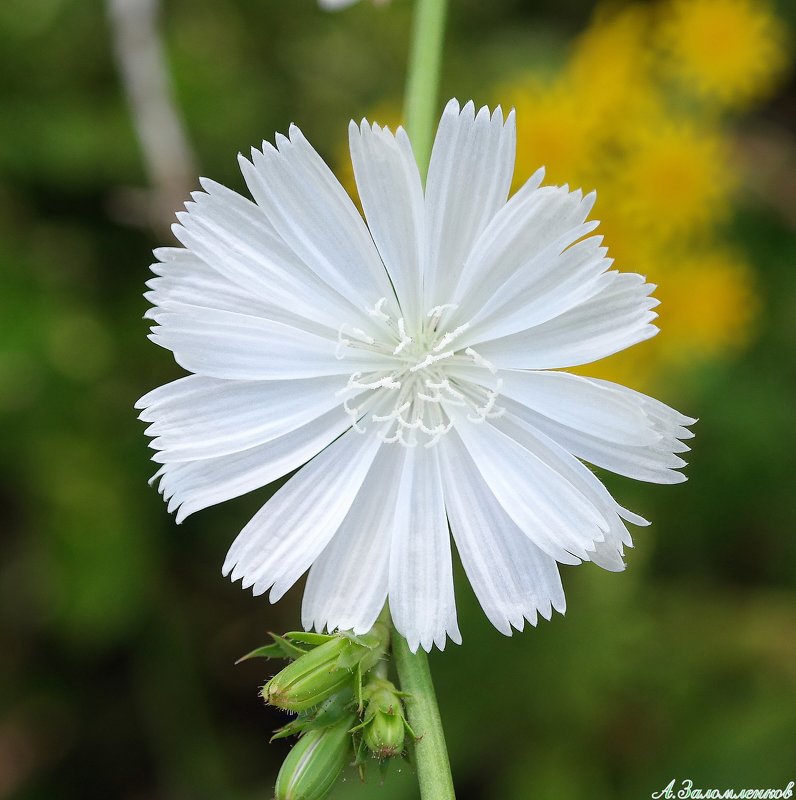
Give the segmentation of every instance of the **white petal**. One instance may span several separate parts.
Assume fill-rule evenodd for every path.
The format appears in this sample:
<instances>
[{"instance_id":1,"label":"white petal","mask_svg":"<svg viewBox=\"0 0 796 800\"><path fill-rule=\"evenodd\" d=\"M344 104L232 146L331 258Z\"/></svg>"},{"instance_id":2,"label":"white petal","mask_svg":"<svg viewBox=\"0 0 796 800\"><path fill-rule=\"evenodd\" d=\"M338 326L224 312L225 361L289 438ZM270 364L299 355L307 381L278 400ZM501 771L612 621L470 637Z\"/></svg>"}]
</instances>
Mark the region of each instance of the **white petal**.
<instances>
[{"instance_id":1,"label":"white petal","mask_svg":"<svg viewBox=\"0 0 796 800\"><path fill-rule=\"evenodd\" d=\"M289 140L280 134L276 137L278 150L264 142L263 151L253 151L253 164L241 158L241 167L250 190L282 238L299 257L323 281L363 310L372 308L381 297L386 297L394 307L394 295L384 267L363 220L350 198L328 167L295 125L291 125Z\"/></svg>"},{"instance_id":2,"label":"white petal","mask_svg":"<svg viewBox=\"0 0 796 800\"><path fill-rule=\"evenodd\" d=\"M512 412L533 427L545 434L578 458L621 475L648 482L670 484L684 482L687 477L676 471L687 463L674 454L688 449L663 429L658 429L662 436L658 442L645 446L636 446L621 444L602 438L598 435L572 429L521 405L506 401Z\"/></svg>"},{"instance_id":3,"label":"white petal","mask_svg":"<svg viewBox=\"0 0 796 800\"><path fill-rule=\"evenodd\" d=\"M283 486L257 513L236 538L229 551L223 567L223 575L231 575L233 581L241 579L244 589L253 586L253 594L261 594L273 587L269 598L275 603L312 564L339 528L359 491L381 444L377 437L361 435L351 429L317 456Z\"/></svg>"},{"instance_id":4,"label":"white petal","mask_svg":"<svg viewBox=\"0 0 796 800\"><path fill-rule=\"evenodd\" d=\"M405 637L412 653L420 647L429 652L434 643L443 650L448 635L456 644L461 642L456 616L453 582L451 551L438 456L435 448L416 447L405 449L405 459L399 490L389 568L389 598L391 614L397 631Z\"/></svg>"},{"instance_id":5,"label":"white petal","mask_svg":"<svg viewBox=\"0 0 796 800\"><path fill-rule=\"evenodd\" d=\"M152 423L146 430L147 435L155 437L149 445L160 452L152 460L164 463L216 457L257 446L289 433L312 421L341 404L341 399L336 393L347 385L344 376L287 381L229 381L199 376L189 376L164 386L142 399L144 409L139 418Z\"/></svg>"},{"instance_id":6,"label":"white petal","mask_svg":"<svg viewBox=\"0 0 796 800\"><path fill-rule=\"evenodd\" d=\"M425 285L426 308L450 302L460 272L472 249L474 243L507 199L513 173L516 139L514 112L509 113L505 125L499 107L491 116L485 106L475 115L473 103L469 102L460 112L458 103L452 99L444 110L433 147L426 185L426 224L427 246Z\"/></svg>"},{"instance_id":7,"label":"white petal","mask_svg":"<svg viewBox=\"0 0 796 800\"><path fill-rule=\"evenodd\" d=\"M564 372L501 370L497 376L502 382L500 393L545 416L567 427L593 434L617 443L638 446L652 445L660 441L662 437L651 418L646 414L643 407L631 397L590 379Z\"/></svg>"},{"instance_id":8,"label":"white petal","mask_svg":"<svg viewBox=\"0 0 796 800\"><path fill-rule=\"evenodd\" d=\"M542 550L562 563L572 563L572 557L586 561L595 541L602 540L609 526L601 513L573 484L533 453L490 424L477 424L460 417L456 421L456 430L488 486L508 514L525 534Z\"/></svg>"},{"instance_id":9,"label":"white petal","mask_svg":"<svg viewBox=\"0 0 796 800\"><path fill-rule=\"evenodd\" d=\"M590 501L608 523L608 528L603 539L595 541L595 546L588 551L588 559L609 570L620 571L626 568L622 559L624 545L632 546L632 539L622 520L626 519L640 525L650 524L645 520L621 507L614 499L602 483L587 467L564 448L529 424L521 417L522 407L511 401L506 401L507 413L494 421L496 427L549 466L569 482Z\"/></svg>"},{"instance_id":10,"label":"white petal","mask_svg":"<svg viewBox=\"0 0 796 800\"><path fill-rule=\"evenodd\" d=\"M310 569L302 602L302 623L306 629L351 630L358 634L367 632L375 622L387 598L390 545L397 511L396 504L405 448L386 445L380 449L353 505L337 532Z\"/></svg>"},{"instance_id":11,"label":"white petal","mask_svg":"<svg viewBox=\"0 0 796 800\"><path fill-rule=\"evenodd\" d=\"M496 293L505 298L524 292L527 286L542 283L554 266L557 257L570 245L599 223L593 222L583 226L596 198L594 192L584 198L581 191L569 192L568 187L549 186L538 188L544 172L540 169L496 214L475 243L464 264L459 282L451 302L463 304L468 319L479 304L500 305L493 297ZM559 270L555 276L559 281L562 276Z\"/></svg>"},{"instance_id":12,"label":"white petal","mask_svg":"<svg viewBox=\"0 0 796 800\"><path fill-rule=\"evenodd\" d=\"M312 321L319 322L336 331L344 321L350 322L359 312L351 302L319 279L279 236L263 210L254 203L222 185L202 178L203 191L192 194L194 202L185 204L187 211L176 215L182 224L172 227L176 237L209 266L246 292L274 307Z\"/></svg>"},{"instance_id":13,"label":"white petal","mask_svg":"<svg viewBox=\"0 0 796 800\"><path fill-rule=\"evenodd\" d=\"M177 362L189 371L210 377L243 380L277 380L347 374L358 368L373 369L383 364L385 358L362 350L346 354L345 359L337 359L338 344L333 340L275 321L247 315L174 303L166 309L153 309L148 314L159 324L152 329L151 340L172 351Z\"/></svg>"},{"instance_id":14,"label":"white petal","mask_svg":"<svg viewBox=\"0 0 796 800\"><path fill-rule=\"evenodd\" d=\"M591 377L589 381L625 398L630 402L639 404L646 414L654 423L657 431L665 438L690 439L694 436L693 432L686 428L696 423L697 419L686 416L656 399L616 383Z\"/></svg>"},{"instance_id":15,"label":"white petal","mask_svg":"<svg viewBox=\"0 0 796 800\"><path fill-rule=\"evenodd\" d=\"M335 409L301 428L266 444L243 451L216 458L164 465L159 472L160 490L169 502L169 512L178 509L177 518L178 523L194 512L262 487L296 469L318 453L351 426L351 419L341 409Z\"/></svg>"},{"instance_id":16,"label":"white petal","mask_svg":"<svg viewBox=\"0 0 796 800\"><path fill-rule=\"evenodd\" d=\"M514 334L542 324L557 317L594 297L613 282L616 273L606 273L612 262L605 257L607 250L601 246L602 237L590 237L571 246L561 253L561 243L569 244L568 236L534 258L523 268L511 275L495 294L479 309L472 314L470 328L459 344L463 346ZM584 225L570 234L574 238L587 229ZM476 288L471 297L479 296Z\"/></svg>"},{"instance_id":17,"label":"white petal","mask_svg":"<svg viewBox=\"0 0 796 800\"><path fill-rule=\"evenodd\" d=\"M487 487L457 435L453 433L446 437L439 447L442 459L445 502L453 536L467 576L487 617L498 630L511 636L512 626L521 631L526 619L535 626L538 612L549 620L552 608L564 613L565 599L556 561L538 548L513 522Z\"/></svg>"},{"instance_id":18,"label":"white petal","mask_svg":"<svg viewBox=\"0 0 796 800\"><path fill-rule=\"evenodd\" d=\"M155 252L163 261L150 266L156 277L146 282L150 290L144 296L154 305L166 308L171 304L179 303L270 318L320 333L325 330L326 334L336 335L336 328L323 328L317 321L304 318L267 300L252 287L244 288L208 265L189 250L178 248L160 248Z\"/></svg>"},{"instance_id":19,"label":"white petal","mask_svg":"<svg viewBox=\"0 0 796 800\"><path fill-rule=\"evenodd\" d=\"M643 277L635 273L610 273L614 278L605 288L585 302L548 321L519 333L477 344L478 353L498 367L514 369L557 369L588 363L608 356L647 339L658 333L658 328L650 324L657 314L651 310L659 303L649 296L655 287L645 283Z\"/></svg>"},{"instance_id":20,"label":"white petal","mask_svg":"<svg viewBox=\"0 0 796 800\"><path fill-rule=\"evenodd\" d=\"M368 124L364 119L359 127L352 121L349 127L349 137L351 154L357 186L370 231L395 288L402 313L410 327L416 327L422 312L422 266L424 235L424 197L418 168L408 137L403 129L399 128L395 136L386 128Z\"/></svg>"}]
</instances>

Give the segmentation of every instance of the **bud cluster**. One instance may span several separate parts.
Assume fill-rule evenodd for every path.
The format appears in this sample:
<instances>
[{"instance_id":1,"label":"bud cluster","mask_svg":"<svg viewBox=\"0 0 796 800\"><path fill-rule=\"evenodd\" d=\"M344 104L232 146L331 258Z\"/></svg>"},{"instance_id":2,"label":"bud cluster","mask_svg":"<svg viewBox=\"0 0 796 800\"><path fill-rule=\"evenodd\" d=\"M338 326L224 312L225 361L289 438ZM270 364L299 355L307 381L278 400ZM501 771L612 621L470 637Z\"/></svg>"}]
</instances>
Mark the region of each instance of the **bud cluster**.
<instances>
[{"instance_id":1,"label":"bud cluster","mask_svg":"<svg viewBox=\"0 0 796 800\"><path fill-rule=\"evenodd\" d=\"M408 735L415 737L405 717L402 694L386 677L386 655L389 645L389 627L379 621L367 634L358 636L348 632L329 634L291 632L282 637L272 634L273 642L246 655L240 661L258 657L287 659L291 662L262 686L261 695L268 704L298 715L277 731L272 738L299 737L280 769L275 788L275 800L320 800L327 797L347 764L356 763L363 778L366 762L375 758L383 769L390 759L404 754Z\"/></svg>"}]
</instances>

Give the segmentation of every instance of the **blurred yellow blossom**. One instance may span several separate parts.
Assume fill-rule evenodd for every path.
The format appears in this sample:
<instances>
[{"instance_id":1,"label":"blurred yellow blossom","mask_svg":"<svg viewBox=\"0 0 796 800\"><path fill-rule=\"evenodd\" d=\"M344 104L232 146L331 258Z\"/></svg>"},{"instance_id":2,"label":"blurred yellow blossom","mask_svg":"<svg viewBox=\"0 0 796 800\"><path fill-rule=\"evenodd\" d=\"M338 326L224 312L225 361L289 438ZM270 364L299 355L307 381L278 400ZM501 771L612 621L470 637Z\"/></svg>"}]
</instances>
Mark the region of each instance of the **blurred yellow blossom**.
<instances>
[{"instance_id":1,"label":"blurred yellow blossom","mask_svg":"<svg viewBox=\"0 0 796 800\"><path fill-rule=\"evenodd\" d=\"M615 136L618 131L614 121L616 115L620 115L624 127L630 118L637 119L654 112L661 103L653 76L654 62L648 45L652 16L649 6L631 5L619 10L598 7L593 23L576 39L568 62L564 70L563 79L578 96L578 100L586 103L591 115L600 117L601 130Z\"/></svg>"},{"instance_id":2,"label":"blurred yellow blossom","mask_svg":"<svg viewBox=\"0 0 796 800\"><path fill-rule=\"evenodd\" d=\"M747 342L758 311L759 302L752 269L741 255L721 247L714 247L705 251L697 249L689 250L680 256L673 254L672 262L667 268L666 281L661 283L656 293L662 303L659 309L662 330L668 334L659 336L665 359L670 362L693 362L733 352Z\"/></svg>"},{"instance_id":3,"label":"blurred yellow blossom","mask_svg":"<svg viewBox=\"0 0 796 800\"><path fill-rule=\"evenodd\" d=\"M769 92L786 64L782 28L766 3L747 0L666 0L658 3L597 7L592 24L573 41L565 64L551 79L536 75L520 77L497 91L499 101L518 107L518 176L527 176L543 163L550 181L599 191L596 213L609 250L620 268L636 270L658 285L662 334L637 348L588 367L583 371L643 389L680 368L736 351L753 336L757 306L753 271L741 255L729 251L721 227L731 213L740 176L730 132L716 108L746 107ZM688 88L671 80L675 73Z\"/></svg>"},{"instance_id":4,"label":"blurred yellow blossom","mask_svg":"<svg viewBox=\"0 0 796 800\"><path fill-rule=\"evenodd\" d=\"M564 83L549 86L530 78L506 86L497 92L497 98L503 107L516 109L518 147L515 171L515 190L541 165L546 166L546 182L586 185L597 154L597 141L596 136L599 119L581 102L582 98Z\"/></svg>"},{"instance_id":5,"label":"blurred yellow blossom","mask_svg":"<svg viewBox=\"0 0 796 800\"><path fill-rule=\"evenodd\" d=\"M759 307L753 270L741 254L715 244L704 249L686 248L668 253L658 250L639 251L636 259L620 261L619 267L631 268L646 276L647 280L658 285L654 295L662 302L658 308L660 333L640 346L575 370L581 374L616 381L642 390L658 383L673 369L693 368L710 359L732 356L747 343L752 334Z\"/></svg>"},{"instance_id":6,"label":"blurred yellow blossom","mask_svg":"<svg viewBox=\"0 0 796 800\"><path fill-rule=\"evenodd\" d=\"M664 21L660 27L658 41L667 68L687 91L695 92L705 100L729 108L742 108L767 95L784 72L787 62L784 27L774 14L772 7L764 0L672 0L664 10Z\"/></svg>"},{"instance_id":7,"label":"blurred yellow blossom","mask_svg":"<svg viewBox=\"0 0 796 800\"><path fill-rule=\"evenodd\" d=\"M638 131L636 138L614 165L614 177L609 190L611 197L609 209L624 217L634 234L650 237L663 246L674 239L702 234L727 215L735 180L728 144L721 132L710 127L689 122L662 122L646 126Z\"/></svg>"}]
</instances>

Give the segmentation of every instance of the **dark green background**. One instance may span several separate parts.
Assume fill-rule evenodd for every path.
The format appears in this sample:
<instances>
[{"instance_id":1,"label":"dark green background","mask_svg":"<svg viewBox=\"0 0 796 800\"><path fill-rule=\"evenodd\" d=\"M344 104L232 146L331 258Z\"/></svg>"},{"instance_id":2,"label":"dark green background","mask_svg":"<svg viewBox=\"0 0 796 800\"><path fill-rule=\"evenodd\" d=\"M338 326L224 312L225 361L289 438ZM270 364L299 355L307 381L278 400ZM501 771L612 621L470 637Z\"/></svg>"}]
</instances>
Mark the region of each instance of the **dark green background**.
<instances>
[{"instance_id":1,"label":"dark green background","mask_svg":"<svg viewBox=\"0 0 796 800\"><path fill-rule=\"evenodd\" d=\"M298 626L299 587L275 608L222 579L219 566L234 535L269 494L268 489L204 512L177 527L146 480L153 470L132 404L143 392L181 374L166 353L147 342L142 293L152 247L167 241L164 234L129 224L129 190L147 182L111 53L104 6L97 0L1 0L0 9L0 386L2 539L0 574L0 797L27 800L219 800L269 797L286 743L267 744L271 730L283 721L255 696L270 667L261 662L232 667L237 657L265 640L266 632ZM796 541L794 537L796 244L784 216L748 201L728 224L725 235L756 266L762 311L755 339L744 353L665 381L662 398L699 419L688 484L653 488L618 479L608 481L625 504L655 521L652 528L638 531L627 572L614 576L591 566L563 568L568 614L507 640L490 627L458 573L459 616L465 645L431 655L461 800L644 798L678 777L709 787L779 786L796 777ZM166 0L163 24L177 93L203 174L242 189L234 155L296 120L322 153L333 158L348 120L402 94L410 5L399 0L389 9L358 7L339 15L321 14L310 0ZM557 45L586 24L592 7L582 1L463 0L454 2L442 95L486 100L489 86L517 66L555 57ZM363 788L351 773L338 798L415 798L411 769L405 766ZM787 87L757 116L793 145L793 86Z\"/></svg>"}]
</instances>

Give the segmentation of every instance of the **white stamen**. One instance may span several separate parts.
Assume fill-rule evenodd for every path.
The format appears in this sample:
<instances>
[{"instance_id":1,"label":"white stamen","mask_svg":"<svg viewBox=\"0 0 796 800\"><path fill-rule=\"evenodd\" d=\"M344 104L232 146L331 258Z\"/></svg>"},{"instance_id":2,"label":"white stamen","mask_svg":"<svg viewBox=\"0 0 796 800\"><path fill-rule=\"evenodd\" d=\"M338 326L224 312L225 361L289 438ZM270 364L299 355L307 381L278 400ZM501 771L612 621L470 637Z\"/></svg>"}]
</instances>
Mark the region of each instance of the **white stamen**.
<instances>
[{"instance_id":1,"label":"white stamen","mask_svg":"<svg viewBox=\"0 0 796 800\"><path fill-rule=\"evenodd\" d=\"M454 400L461 401L465 401L465 395L452 387L448 379L444 379L437 383L427 380L426 385L429 389L437 390L439 395L439 390L445 390ZM453 404L462 405L463 403L459 402ZM450 398L447 402L451 402Z\"/></svg>"},{"instance_id":2,"label":"white stamen","mask_svg":"<svg viewBox=\"0 0 796 800\"><path fill-rule=\"evenodd\" d=\"M430 448L437 445L442 436L449 432L453 426L452 420L447 426L440 424L435 430L430 440L423 446L426 448Z\"/></svg>"},{"instance_id":3,"label":"white stamen","mask_svg":"<svg viewBox=\"0 0 796 800\"><path fill-rule=\"evenodd\" d=\"M504 381L498 379L495 389L486 392L486 403L482 406L474 408L476 416L468 414L467 418L473 422L479 423L484 421L488 418L495 418L501 416L505 412L505 408L501 408L495 411L494 408Z\"/></svg>"},{"instance_id":4,"label":"white stamen","mask_svg":"<svg viewBox=\"0 0 796 800\"><path fill-rule=\"evenodd\" d=\"M385 321L390 319L389 315L384 312L382 308L388 298L382 296L376 303L373 309L368 310L368 315Z\"/></svg>"},{"instance_id":5,"label":"white stamen","mask_svg":"<svg viewBox=\"0 0 796 800\"><path fill-rule=\"evenodd\" d=\"M345 348L370 351L384 360L369 370L352 372L344 388L337 392L354 429L361 433L369 429L385 443L398 443L407 447L434 447L455 425L450 415L453 406L459 406L469 422L482 423L506 412L497 405L503 383L498 379L474 381L448 375L448 367L440 363L453 358L452 364L473 364L497 376L497 368L472 348L457 346L456 341L472 326L469 321L445 331L443 322L458 305L443 304L430 309L425 320L416 329L408 330L405 317L392 316L384 310L388 298L381 298L367 314L376 320L371 330L344 325L340 326L335 354L338 359L346 357ZM355 394L361 399L357 406L351 401ZM374 403L381 413L371 413ZM370 427L372 422L379 426L374 430ZM372 395L359 395L364 391Z\"/></svg>"},{"instance_id":6,"label":"white stamen","mask_svg":"<svg viewBox=\"0 0 796 800\"><path fill-rule=\"evenodd\" d=\"M400 341L396 348L393 351L393 355L398 355L404 348L413 343L413 338L407 335L405 328L405 322L402 316L398 321L398 333L400 337Z\"/></svg>"},{"instance_id":7,"label":"white stamen","mask_svg":"<svg viewBox=\"0 0 796 800\"><path fill-rule=\"evenodd\" d=\"M345 355L343 351L344 347L347 347L351 345L350 340L344 337L344 329L348 326L344 323L339 327L337 337L338 341L335 351L335 356L337 360L341 360L345 358Z\"/></svg>"},{"instance_id":8,"label":"white stamen","mask_svg":"<svg viewBox=\"0 0 796 800\"><path fill-rule=\"evenodd\" d=\"M428 313L428 315L430 322L428 327L430 331L435 332L440 321L446 310L453 310L459 307L455 304L444 304L433 307Z\"/></svg>"},{"instance_id":9,"label":"white stamen","mask_svg":"<svg viewBox=\"0 0 796 800\"><path fill-rule=\"evenodd\" d=\"M358 379L362 376L362 372L355 372L349 379L346 389L374 390L379 388L396 389L400 389L402 385L400 381L396 381L393 373L366 383Z\"/></svg>"},{"instance_id":10,"label":"white stamen","mask_svg":"<svg viewBox=\"0 0 796 800\"><path fill-rule=\"evenodd\" d=\"M472 358L476 365L486 368L493 374L497 374L497 368L479 354L472 348L470 347L465 349L465 354Z\"/></svg>"},{"instance_id":11,"label":"white stamen","mask_svg":"<svg viewBox=\"0 0 796 800\"><path fill-rule=\"evenodd\" d=\"M350 398L345 398L343 405L345 412L353 417L359 417L359 407L350 408L349 403Z\"/></svg>"},{"instance_id":12,"label":"white stamen","mask_svg":"<svg viewBox=\"0 0 796 800\"><path fill-rule=\"evenodd\" d=\"M388 422L396 420L402 413L411 407L411 401L407 401L402 405L394 409L391 413L384 415L380 415L372 414L372 420L376 422Z\"/></svg>"},{"instance_id":13,"label":"white stamen","mask_svg":"<svg viewBox=\"0 0 796 800\"><path fill-rule=\"evenodd\" d=\"M430 309L427 315L430 319L431 318L437 315L441 316L442 313L447 309L455 310L458 306L458 304L443 304L434 307Z\"/></svg>"},{"instance_id":14,"label":"white stamen","mask_svg":"<svg viewBox=\"0 0 796 800\"><path fill-rule=\"evenodd\" d=\"M414 373L437 362L455 355L453 351L449 351L436 355L429 353L427 354L423 361L418 363L411 367L409 371Z\"/></svg>"},{"instance_id":15,"label":"white stamen","mask_svg":"<svg viewBox=\"0 0 796 800\"><path fill-rule=\"evenodd\" d=\"M432 352L437 352L441 350L457 338L462 333L470 327L470 323L464 323L451 332L446 332L437 344L432 350Z\"/></svg>"},{"instance_id":16,"label":"white stamen","mask_svg":"<svg viewBox=\"0 0 796 800\"><path fill-rule=\"evenodd\" d=\"M422 428L423 424L422 418L418 418L408 423L404 418L402 414L398 414L397 421L400 427L410 430L418 429Z\"/></svg>"},{"instance_id":17,"label":"white stamen","mask_svg":"<svg viewBox=\"0 0 796 800\"><path fill-rule=\"evenodd\" d=\"M373 346L377 341L372 337L359 328L353 328L351 332L359 338L364 342Z\"/></svg>"}]
</instances>

